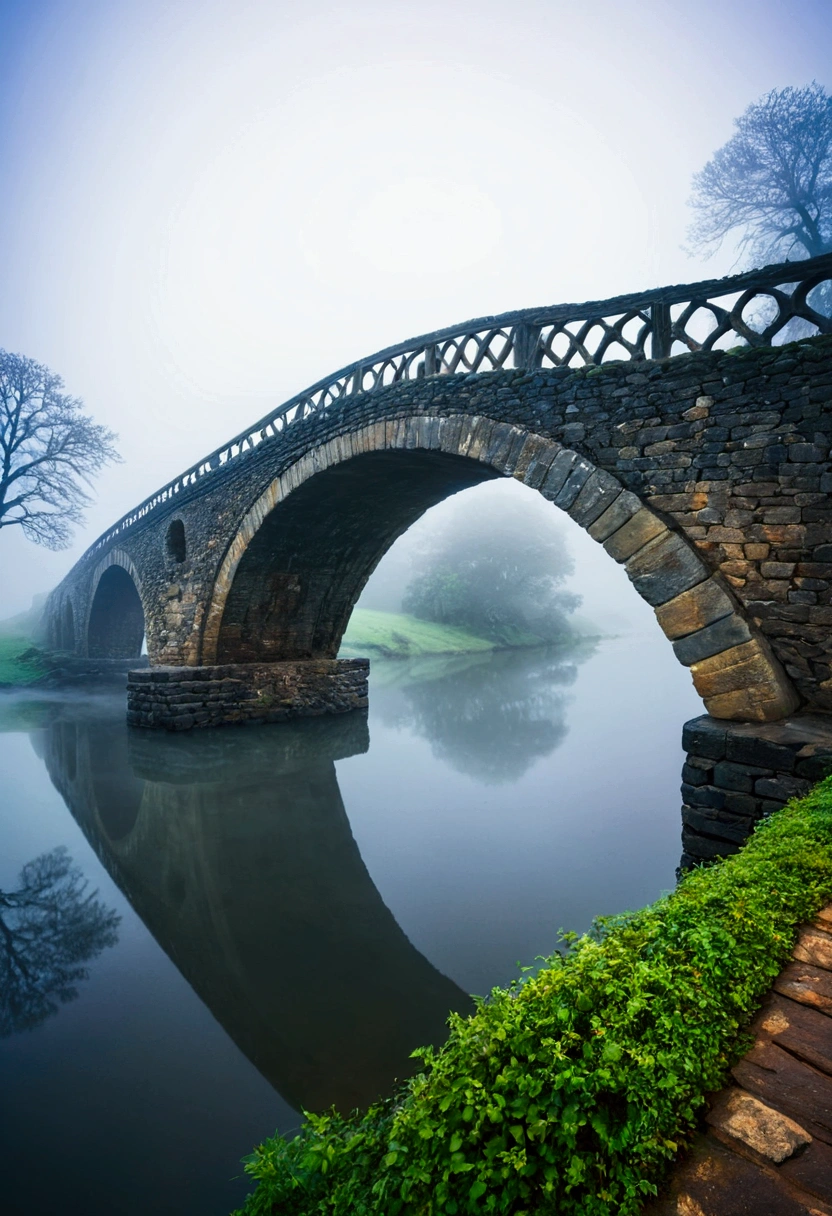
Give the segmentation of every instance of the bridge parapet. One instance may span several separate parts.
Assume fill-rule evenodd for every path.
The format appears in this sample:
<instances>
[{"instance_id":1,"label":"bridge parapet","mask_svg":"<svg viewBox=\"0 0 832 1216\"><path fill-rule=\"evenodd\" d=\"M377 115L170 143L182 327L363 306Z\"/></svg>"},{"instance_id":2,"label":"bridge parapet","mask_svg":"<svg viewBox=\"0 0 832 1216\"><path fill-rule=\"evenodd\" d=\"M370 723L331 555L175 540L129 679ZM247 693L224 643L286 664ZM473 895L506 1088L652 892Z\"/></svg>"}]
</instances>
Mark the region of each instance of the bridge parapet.
<instances>
[{"instance_id":1,"label":"bridge parapet","mask_svg":"<svg viewBox=\"0 0 832 1216\"><path fill-rule=\"evenodd\" d=\"M755 349L781 342L795 322L802 323L804 334L832 334L832 318L823 309L818 293L832 282L832 254L811 260L774 265L730 277L668 287L596 301L514 311L478 318L414 338L361 359L322 379L284 403L194 465L136 507L93 543L85 556L107 548L153 513L161 512L203 490L206 483L261 445L281 440L289 426L324 411L350 404L356 397L411 380L440 375L481 374L493 371L593 367L608 361L659 359L693 352L730 349L739 343Z\"/></svg>"}]
</instances>

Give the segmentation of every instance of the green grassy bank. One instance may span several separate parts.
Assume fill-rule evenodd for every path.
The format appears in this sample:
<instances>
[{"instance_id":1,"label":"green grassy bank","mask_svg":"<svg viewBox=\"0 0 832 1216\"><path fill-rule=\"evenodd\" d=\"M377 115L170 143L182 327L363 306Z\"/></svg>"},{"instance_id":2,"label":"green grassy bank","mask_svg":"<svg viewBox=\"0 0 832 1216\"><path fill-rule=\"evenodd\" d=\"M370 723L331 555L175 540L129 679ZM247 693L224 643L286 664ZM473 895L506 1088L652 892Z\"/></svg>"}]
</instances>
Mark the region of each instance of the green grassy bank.
<instances>
[{"instance_id":1,"label":"green grassy bank","mask_svg":"<svg viewBox=\"0 0 832 1216\"><path fill-rule=\"evenodd\" d=\"M392 1098L359 1115L309 1115L302 1135L288 1142L278 1137L264 1141L245 1164L257 1187L242 1209L245 1216L380 1216L485 1213L602 1216L637 1213L694 1126L708 1093L721 1087L729 1067L750 1045L744 1030L789 953L798 926L832 898L832 781L829 777L805 798L770 817L736 856L688 875L675 891L640 912L600 921L591 935L564 943L564 951L507 989L495 989L470 1017L452 1016L448 1041L438 1051L421 1051L421 1071Z\"/></svg>"},{"instance_id":2,"label":"green grassy bank","mask_svg":"<svg viewBox=\"0 0 832 1216\"><path fill-rule=\"evenodd\" d=\"M433 654L469 654L516 647L537 647L546 644L539 636L517 628L505 628L498 639L486 639L460 627L438 624L406 614L359 608L354 611L343 639L340 654L345 657L366 656L409 658Z\"/></svg>"},{"instance_id":3,"label":"green grassy bank","mask_svg":"<svg viewBox=\"0 0 832 1216\"><path fill-rule=\"evenodd\" d=\"M32 648L34 644L31 638L13 631L7 632L0 631L0 687L17 687L31 685L43 677L45 670L36 657L23 658Z\"/></svg>"}]
</instances>

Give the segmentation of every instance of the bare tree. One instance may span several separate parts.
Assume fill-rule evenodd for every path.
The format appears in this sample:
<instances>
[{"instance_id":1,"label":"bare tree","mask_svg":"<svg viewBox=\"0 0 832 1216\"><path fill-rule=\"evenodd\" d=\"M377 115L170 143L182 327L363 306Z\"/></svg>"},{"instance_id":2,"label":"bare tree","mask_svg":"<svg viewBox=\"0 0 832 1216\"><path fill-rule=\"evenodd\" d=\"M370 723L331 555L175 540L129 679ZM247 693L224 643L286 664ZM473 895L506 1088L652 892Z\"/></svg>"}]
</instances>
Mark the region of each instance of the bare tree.
<instances>
[{"instance_id":1,"label":"bare tree","mask_svg":"<svg viewBox=\"0 0 832 1216\"><path fill-rule=\"evenodd\" d=\"M0 1039L20 1030L32 1029L58 1010L59 1003L66 1003L78 997L77 983L89 977L84 963L117 941L117 928L120 917L97 900L97 892L87 893L87 881L61 846L27 863L20 872L18 891L0 893Z\"/></svg>"},{"instance_id":2,"label":"bare tree","mask_svg":"<svg viewBox=\"0 0 832 1216\"><path fill-rule=\"evenodd\" d=\"M806 87L773 90L751 105L735 123L736 132L693 179L692 207L696 216L689 230L689 248L694 252L712 254L730 233L737 232L742 260L757 265L784 260L818 256L832 250L832 97L815 81Z\"/></svg>"},{"instance_id":3,"label":"bare tree","mask_svg":"<svg viewBox=\"0 0 832 1216\"><path fill-rule=\"evenodd\" d=\"M64 548L71 542L72 526L82 521L82 510L91 500L87 491L93 476L108 462L120 459L113 445L116 435L83 414L83 402L63 392L63 380L46 367L26 357L0 350L0 528L19 524L28 539L52 549Z\"/></svg>"}]
</instances>

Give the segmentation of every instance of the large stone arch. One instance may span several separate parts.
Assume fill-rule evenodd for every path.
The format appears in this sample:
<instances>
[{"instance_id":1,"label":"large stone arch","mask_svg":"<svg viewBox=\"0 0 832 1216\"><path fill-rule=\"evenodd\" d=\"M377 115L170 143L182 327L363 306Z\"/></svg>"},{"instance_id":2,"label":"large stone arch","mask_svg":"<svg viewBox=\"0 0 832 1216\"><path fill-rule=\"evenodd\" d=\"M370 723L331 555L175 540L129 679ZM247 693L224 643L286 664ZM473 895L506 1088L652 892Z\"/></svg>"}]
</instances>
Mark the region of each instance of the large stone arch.
<instances>
[{"instance_id":1,"label":"large stone arch","mask_svg":"<svg viewBox=\"0 0 832 1216\"><path fill-rule=\"evenodd\" d=\"M748 620L736 599L677 528L603 469L551 438L483 416L422 415L367 424L313 448L271 482L246 513L221 562L204 619L201 643L201 663L332 657L363 585L387 548L425 509L457 490L497 476L514 476L569 513L626 571L637 592L654 608L660 625L682 663L690 667L695 685L713 717L750 721L776 720L794 711L800 700L763 637Z\"/></svg>"},{"instance_id":2,"label":"large stone arch","mask_svg":"<svg viewBox=\"0 0 832 1216\"><path fill-rule=\"evenodd\" d=\"M87 655L92 658L131 659L140 657L147 615L145 610L141 579L134 563L126 552L117 548L110 551L97 565L92 574L84 635Z\"/></svg>"}]
</instances>

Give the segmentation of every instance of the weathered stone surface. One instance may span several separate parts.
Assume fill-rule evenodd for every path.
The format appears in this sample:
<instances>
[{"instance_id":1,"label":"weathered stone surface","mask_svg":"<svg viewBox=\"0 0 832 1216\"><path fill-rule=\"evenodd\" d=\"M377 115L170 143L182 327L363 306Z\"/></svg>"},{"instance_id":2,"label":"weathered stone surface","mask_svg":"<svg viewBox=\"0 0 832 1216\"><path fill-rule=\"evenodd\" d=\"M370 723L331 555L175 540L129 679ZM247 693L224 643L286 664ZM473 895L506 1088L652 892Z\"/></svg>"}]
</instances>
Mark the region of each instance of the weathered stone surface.
<instances>
[{"instance_id":1,"label":"weathered stone surface","mask_svg":"<svg viewBox=\"0 0 832 1216\"><path fill-rule=\"evenodd\" d=\"M755 793L761 798L772 799L783 804L793 798L799 798L808 793L811 786L810 781L789 775L777 775L756 780L754 786Z\"/></svg>"},{"instance_id":2,"label":"weathered stone surface","mask_svg":"<svg viewBox=\"0 0 832 1216\"><path fill-rule=\"evenodd\" d=\"M366 707L369 663L366 659L334 659L261 664L229 664L209 667L155 668L148 672L130 673L128 680L128 723L133 726L180 731L194 728L256 721L273 722L295 717L348 712Z\"/></svg>"},{"instance_id":3,"label":"weathered stone surface","mask_svg":"<svg viewBox=\"0 0 832 1216\"><path fill-rule=\"evenodd\" d=\"M686 541L677 535L668 532L650 541L625 562L625 568L631 581L638 592L653 606L660 605L707 578L708 571L697 554Z\"/></svg>"},{"instance_id":4,"label":"weathered stone surface","mask_svg":"<svg viewBox=\"0 0 832 1216\"><path fill-rule=\"evenodd\" d=\"M774 984L775 990L797 1002L819 1009L824 1014L832 1016L832 972L809 963L791 962L780 974Z\"/></svg>"},{"instance_id":5,"label":"weathered stone surface","mask_svg":"<svg viewBox=\"0 0 832 1216\"><path fill-rule=\"evenodd\" d=\"M683 745L688 755L682 772L683 823L686 853L699 860L721 855L720 842L743 843L759 818L781 808L789 798L806 793L811 781L795 768L806 753L815 765L823 756L832 759L832 719L802 714L778 722L754 724L714 719L706 715L684 724ZM832 911L829 923L819 926L832 932Z\"/></svg>"},{"instance_id":6,"label":"weathered stone surface","mask_svg":"<svg viewBox=\"0 0 832 1216\"><path fill-rule=\"evenodd\" d=\"M642 507L604 542L604 548L618 563L625 562L653 539L668 532L667 526L652 512Z\"/></svg>"},{"instance_id":7,"label":"weathered stone surface","mask_svg":"<svg viewBox=\"0 0 832 1216\"><path fill-rule=\"evenodd\" d=\"M590 462L582 458L578 458L569 472L562 487L553 498L555 505L565 510L569 509L576 500L579 494L594 472L594 467ZM546 483L544 483L543 491L545 496L549 496Z\"/></svg>"},{"instance_id":8,"label":"weathered stone surface","mask_svg":"<svg viewBox=\"0 0 832 1216\"><path fill-rule=\"evenodd\" d=\"M707 1136L698 1136L683 1160L675 1169L668 1185L658 1199L642 1208L643 1216L827 1216L827 1209L822 1208L807 1194L802 1195L777 1175L775 1168L768 1170L737 1154Z\"/></svg>"},{"instance_id":9,"label":"weathered stone surface","mask_svg":"<svg viewBox=\"0 0 832 1216\"><path fill-rule=\"evenodd\" d=\"M723 721L719 721L707 715L703 715L684 724L682 738L682 746L688 752L718 760L725 757L729 727Z\"/></svg>"},{"instance_id":10,"label":"weathered stone surface","mask_svg":"<svg viewBox=\"0 0 832 1216\"><path fill-rule=\"evenodd\" d=\"M832 935L818 929L806 928L801 933L793 950L793 958L800 962L808 963L832 972Z\"/></svg>"},{"instance_id":11,"label":"weathered stone surface","mask_svg":"<svg viewBox=\"0 0 832 1216\"><path fill-rule=\"evenodd\" d=\"M752 1024L751 1031L759 1040L769 1039L797 1058L806 1062L827 1075L832 1074L832 1020L822 1012L777 993L771 993Z\"/></svg>"},{"instance_id":12,"label":"weathered stone surface","mask_svg":"<svg viewBox=\"0 0 832 1216\"><path fill-rule=\"evenodd\" d=\"M708 711L713 717L763 722L780 719L797 708L798 700L787 680L778 672L758 640L754 639L692 664L691 670L695 686L705 702Z\"/></svg>"},{"instance_id":13,"label":"weathered stone surface","mask_svg":"<svg viewBox=\"0 0 832 1216\"><path fill-rule=\"evenodd\" d=\"M772 1041L761 1041L732 1070L735 1079L739 1085L797 1121L811 1136L828 1144L832 1143L832 1079L794 1057Z\"/></svg>"},{"instance_id":14,"label":"weathered stone surface","mask_svg":"<svg viewBox=\"0 0 832 1216\"><path fill-rule=\"evenodd\" d=\"M715 578L709 578L654 609L656 617L666 636L674 640L690 635L734 613L734 602Z\"/></svg>"},{"instance_id":15,"label":"weathered stone surface","mask_svg":"<svg viewBox=\"0 0 832 1216\"><path fill-rule=\"evenodd\" d=\"M556 454L539 488L543 496L553 500L562 489L579 458L575 452L569 449L563 449Z\"/></svg>"},{"instance_id":16,"label":"weathered stone surface","mask_svg":"<svg viewBox=\"0 0 832 1216\"><path fill-rule=\"evenodd\" d=\"M740 1089L730 1089L723 1092L706 1117L707 1123L733 1139L737 1140L778 1165L801 1148L811 1143L812 1137L797 1122L774 1109L752 1095Z\"/></svg>"},{"instance_id":17,"label":"weathered stone surface","mask_svg":"<svg viewBox=\"0 0 832 1216\"><path fill-rule=\"evenodd\" d=\"M625 523L642 509L643 505L638 497L629 491L624 490L615 500L588 528L589 535L598 542L603 542L620 528Z\"/></svg>"},{"instance_id":18,"label":"weathered stone surface","mask_svg":"<svg viewBox=\"0 0 832 1216\"><path fill-rule=\"evenodd\" d=\"M577 523L586 528L596 520L615 500L622 492L623 487L618 479L602 470L596 469L586 481L568 511L570 515Z\"/></svg>"},{"instance_id":19,"label":"weathered stone surface","mask_svg":"<svg viewBox=\"0 0 832 1216\"><path fill-rule=\"evenodd\" d=\"M673 643L674 650L679 661L687 666L751 639L751 632L746 621L736 614L731 614Z\"/></svg>"}]
</instances>

